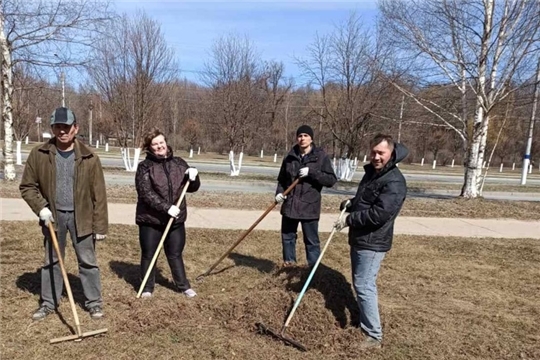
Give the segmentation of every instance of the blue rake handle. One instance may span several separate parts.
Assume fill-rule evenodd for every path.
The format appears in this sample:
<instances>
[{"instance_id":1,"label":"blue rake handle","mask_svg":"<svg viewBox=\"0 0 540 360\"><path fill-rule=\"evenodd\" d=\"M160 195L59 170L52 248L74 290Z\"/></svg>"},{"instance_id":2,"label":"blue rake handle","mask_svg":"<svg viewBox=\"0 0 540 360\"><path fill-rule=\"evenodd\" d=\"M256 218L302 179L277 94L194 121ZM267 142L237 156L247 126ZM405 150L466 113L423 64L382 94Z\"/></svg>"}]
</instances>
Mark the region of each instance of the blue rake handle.
<instances>
[{"instance_id":1,"label":"blue rake handle","mask_svg":"<svg viewBox=\"0 0 540 360\"><path fill-rule=\"evenodd\" d=\"M325 252L327 249L336 230L335 226L334 226L330 235L323 249L311 271L311 272L302 289L289 315L286 320L286 321L281 330L282 337L291 320L305 293L323 257ZM341 212L338 220L340 220L346 211L345 207Z\"/></svg>"}]
</instances>

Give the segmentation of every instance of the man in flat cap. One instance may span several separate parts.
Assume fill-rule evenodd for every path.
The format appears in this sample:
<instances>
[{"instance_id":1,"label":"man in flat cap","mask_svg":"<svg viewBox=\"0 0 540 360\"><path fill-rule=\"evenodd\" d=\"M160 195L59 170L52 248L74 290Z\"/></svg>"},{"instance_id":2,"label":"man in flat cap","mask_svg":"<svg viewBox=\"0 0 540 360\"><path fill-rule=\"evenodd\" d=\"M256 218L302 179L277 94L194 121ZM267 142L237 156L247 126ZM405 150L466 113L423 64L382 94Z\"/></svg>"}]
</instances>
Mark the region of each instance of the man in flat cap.
<instances>
[{"instance_id":1,"label":"man in flat cap","mask_svg":"<svg viewBox=\"0 0 540 360\"><path fill-rule=\"evenodd\" d=\"M100 274L95 251L95 241L105 239L108 228L108 218L105 182L102 167L98 156L76 138L79 129L74 112L67 108L61 106L53 112L50 123L54 137L47 142L33 148L27 160L20 185L20 189L22 197L38 217L44 237L45 261L41 271L41 290L40 305L31 318L41 320L55 311L59 304L63 286L63 281L57 255L52 245L48 225L52 224L55 229L62 257L65 255L66 240L69 233L77 257L81 282L86 299L85 305L92 318L97 319L103 317Z\"/></svg>"}]
</instances>

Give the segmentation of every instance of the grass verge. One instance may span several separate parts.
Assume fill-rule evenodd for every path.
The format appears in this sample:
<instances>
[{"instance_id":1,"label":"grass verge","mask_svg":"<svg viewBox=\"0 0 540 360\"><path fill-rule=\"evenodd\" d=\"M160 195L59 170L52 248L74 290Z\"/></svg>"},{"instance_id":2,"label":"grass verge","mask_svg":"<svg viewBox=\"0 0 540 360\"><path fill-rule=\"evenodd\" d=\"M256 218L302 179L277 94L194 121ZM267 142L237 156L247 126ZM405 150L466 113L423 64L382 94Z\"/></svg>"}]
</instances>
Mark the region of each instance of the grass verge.
<instances>
[{"instance_id":1,"label":"grass verge","mask_svg":"<svg viewBox=\"0 0 540 360\"><path fill-rule=\"evenodd\" d=\"M540 212L540 201L509 201L480 199L470 200L452 197L430 198L421 198L409 197L405 202L401 216L427 217L489 218L508 218L524 220L538 220ZM223 208L253 210L264 210L268 208L273 200L273 193L215 192L200 191L194 194L188 194L188 200L189 206L198 207ZM109 203L136 203L137 197L134 185L110 185L106 188ZM342 195L324 195L322 202L322 212L336 212L340 204L348 196ZM18 184L5 182L0 189L0 197L11 198L19 198ZM279 211L278 207L273 211Z\"/></svg>"}]
</instances>

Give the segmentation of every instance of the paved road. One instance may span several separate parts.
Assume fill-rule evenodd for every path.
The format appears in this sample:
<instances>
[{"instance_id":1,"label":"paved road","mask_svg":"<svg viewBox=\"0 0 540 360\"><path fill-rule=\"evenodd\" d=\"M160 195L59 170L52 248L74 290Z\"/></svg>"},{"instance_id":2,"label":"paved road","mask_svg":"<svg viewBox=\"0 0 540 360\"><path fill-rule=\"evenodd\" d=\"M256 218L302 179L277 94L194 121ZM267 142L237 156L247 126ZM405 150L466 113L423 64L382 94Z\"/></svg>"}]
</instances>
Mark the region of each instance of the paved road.
<instances>
[{"instance_id":1,"label":"paved road","mask_svg":"<svg viewBox=\"0 0 540 360\"><path fill-rule=\"evenodd\" d=\"M205 191L241 192L256 193L266 193L273 194L275 191L275 184L267 181L249 182L242 183L237 181L217 180L203 180L200 190ZM483 196L487 199L500 200L523 201L540 201L540 193L501 192L484 192ZM427 190L422 192L415 192L409 191L408 196L414 198L435 198L439 199L456 197L459 196L459 191L445 190ZM107 184L122 185L134 185L134 175L130 174L123 175L117 174L105 174ZM349 196L354 196L356 189L357 183L352 183L349 185L340 185L336 188L331 189L323 188L323 194L327 194Z\"/></svg>"},{"instance_id":2,"label":"paved road","mask_svg":"<svg viewBox=\"0 0 540 360\"><path fill-rule=\"evenodd\" d=\"M407 180L417 182L439 182L455 184L463 184L463 176L457 175L436 174L416 173L408 172L404 171L404 175ZM263 166L243 165L241 169L241 173L270 176L276 178L280 169L276 167ZM230 173L230 168L228 164L213 163L189 161L190 165L196 167L203 172ZM486 184L497 184L520 185L520 177L498 176L488 176L486 179ZM118 167L123 166L122 160L118 159L107 158L102 160L104 166L113 166ZM353 181L359 181L363 175L363 170L359 169L353 177ZM527 183L529 184L540 185L540 179L531 177Z\"/></svg>"},{"instance_id":3,"label":"paved road","mask_svg":"<svg viewBox=\"0 0 540 360\"><path fill-rule=\"evenodd\" d=\"M540 239L540 221L524 221L505 219L474 219L440 218L398 217L396 222L395 229L396 234L402 234L424 236L442 236L508 238L529 238ZM189 207L188 212L188 219L185 226L192 228L205 228L246 230L253 224L263 212L259 211L253 211L221 209L195 208ZM0 199L1 220L18 221L37 220L36 216L22 199ZM135 206L131 204L109 204L109 221L113 224L121 224L134 225L135 213ZM278 230L281 222L281 217L278 211L271 211L255 229L260 230ZM320 224L320 232L330 232L339 214L322 214Z\"/></svg>"},{"instance_id":4,"label":"paved road","mask_svg":"<svg viewBox=\"0 0 540 360\"><path fill-rule=\"evenodd\" d=\"M407 180L417 182L439 182L455 184L463 184L463 175L443 174L417 173L409 171L404 171L404 175ZM229 163L207 162L199 162L192 159L187 159L190 165L196 167L201 171L205 172L230 173ZM516 170L515 174L502 175L492 172L486 179L486 184L496 184L519 185L520 181L519 173ZM270 176L276 178L280 169L276 166L265 166L243 165L241 169L241 173ZM123 160L119 157L101 156L103 166L112 167L124 167ZM528 179L527 184L540 185L540 177L533 174ZM363 175L363 170L360 165L352 180L359 181ZM24 162L29 153L23 151L22 158Z\"/></svg>"}]
</instances>

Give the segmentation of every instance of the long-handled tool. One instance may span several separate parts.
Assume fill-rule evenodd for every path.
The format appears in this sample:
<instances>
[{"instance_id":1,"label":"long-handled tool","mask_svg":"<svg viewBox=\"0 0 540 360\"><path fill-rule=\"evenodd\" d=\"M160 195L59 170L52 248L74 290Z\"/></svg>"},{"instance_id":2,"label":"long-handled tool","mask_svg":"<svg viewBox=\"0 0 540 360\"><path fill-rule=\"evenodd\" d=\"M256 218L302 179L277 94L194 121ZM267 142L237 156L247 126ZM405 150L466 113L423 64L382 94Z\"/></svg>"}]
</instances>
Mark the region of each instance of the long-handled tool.
<instances>
[{"instance_id":1,"label":"long-handled tool","mask_svg":"<svg viewBox=\"0 0 540 360\"><path fill-rule=\"evenodd\" d=\"M73 296L68 277L61 254L56 236L55 230L51 222L48 227L53 246L57 256L66 289L70 305L73 315L76 327L76 334L68 336L52 339L50 341L51 344L60 342L73 340L80 341L82 340L82 338L96 335L107 332L109 330L106 328L88 332L82 332L80 323L73 297Z\"/></svg>"},{"instance_id":2,"label":"long-handled tool","mask_svg":"<svg viewBox=\"0 0 540 360\"><path fill-rule=\"evenodd\" d=\"M161 238L157 249L153 257L148 269L142 282L139 290L136 297L139 299L141 295L148 279L156 262L165 240L167 237L169 231L175 218L171 216ZM179 208L184 198L190 183L189 179L188 179L182 191L181 195L176 204Z\"/></svg>"},{"instance_id":3,"label":"long-handled tool","mask_svg":"<svg viewBox=\"0 0 540 360\"><path fill-rule=\"evenodd\" d=\"M260 333L265 334L269 334L280 340L292 345L297 348L303 351L307 351L306 347L297 341L296 341L284 335L287 328L309 285L311 281L334 234L337 228L334 226L330 235L323 249L311 271L309 276L304 285L297 299L294 304L292 309L287 318L284 324L279 332L274 331L262 323L257 323L256 325ZM346 211L345 207L340 214L339 218L340 220Z\"/></svg>"},{"instance_id":4,"label":"long-handled tool","mask_svg":"<svg viewBox=\"0 0 540 360\"><path fill-rule=\"evenodd\" d=\"M237 241L212 265L207 271L197 277L195 281L200 281L206 276L210 274L213 269L234 250L234 248L244 240L247 236L266 216L269 212L273 210L277 203L275 200L262 215L243 233L241 235ZM285 196L291 192L293 188L297 185L300 179L298 178L283 192L283 196Z\"/></svg>"}]
</instances>

